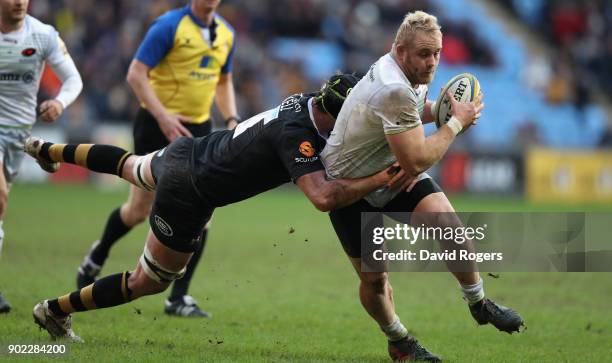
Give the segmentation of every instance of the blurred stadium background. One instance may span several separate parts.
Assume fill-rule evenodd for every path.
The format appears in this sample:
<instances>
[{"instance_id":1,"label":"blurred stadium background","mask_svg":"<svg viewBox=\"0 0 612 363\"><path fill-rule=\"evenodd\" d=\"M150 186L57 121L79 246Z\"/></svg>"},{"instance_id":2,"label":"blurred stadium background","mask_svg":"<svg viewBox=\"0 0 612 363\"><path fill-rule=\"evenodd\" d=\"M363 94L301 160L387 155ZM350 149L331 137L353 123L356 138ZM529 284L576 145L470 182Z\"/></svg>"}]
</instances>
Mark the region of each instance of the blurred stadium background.
<instances>
[{"instance_id":1,"label":"blurred stadium background","mask_svg":"<svg viewBox=\"0 0 612 363\"><path fill-rule=\"evenodd\" d=\"M434 175L460 211L612 211L612 116L612 2L605 0L370 0L223 0L219 12L237 29L238 39L233 72L241 116L247 117L276 105L286 94L317 89L325 78L338 70L363 72L390 48L394 33L405 12L422 9L439 16L445 36L441 65L430 91L433 98L448 79L460 72L473 72L481 81L487 107L479 125L457 139L448 155L435 168ZM75 329L88 343L74 346L63 361L335 361L386 362L385 341L356 300L356 281L325 215L316 211L303 196L287 187L217 211L208 247L191 292L215 317L205 322L167 318L162 314L162 296L149 297L118 308L74 316ZM393 279L399 312L422 343L451 361L515 362L609 361L612 326L609 303L612 293L609 273L515 273L496 278L485 276L487 294L523 312L530 330L519 336L500 335L488 327L476 329L449 274L394 274ZM47 341L47 336L32 325L30 309L38 300L73 290L75 269L92 240L98 237L107 213L126 198L126 187L113 177L101 178L65 165L57 174L47 175L28 158L13 190L5 226L7 236L0 268L1 292L13 303L14 311L0 319L0 344ZM33 133L55 141L111 143L131 148L131 124L138 105L125 80L126 70L149 23L163 12L187 1L155 0L30 0L31 14L58 27L84 79L84 92L56 125L37 125ZM114 249L103 274L134 268L146 232L143 224ZM51 96L58 90L57 80L48 72L42 83L41 92Z\"/></svg>"},{"instance_id":2,"label":"blurred stadium background","mask_svg":"<svg viewBox=\"0 0 612 363\"><path fill-rule=\"evenodd\" d=\"M248 117L273 106L289 94L317 89L325 78L339 70L365 73L372 62L389 50L395 31L405 13L420 8L438 16L444 30L444 46L440 68L430 89L430 98L435 98L441 86L455 74L467 71L477 75L485 92L487 105L483 122L458 139L445 159L432 172L447 192L523 196L533 201L612 202L612 154L607 150L612 144L612 2L604 0L453 0L334 0L296 0L280 2L269 0L224 0L218 10L237 30L239 46L233 63L240 115ZM57 126L34 132L55 140L103 142L130 146L132 123L138 103L125 81L127 68L149 23L166 10L186 4L184 0L120 0L97 2L90 0L31 0L31 14L57 27L83 76L85 87L77 102L69 108ZM52 182L84 182L92 179L87 173L67 167L52 178ZM27 163L21 175L22 181L46 181L47 176L39 172L33 163ZM54 95L58 88L57 79L49 72L42 81L41 94ZM111 180L105 177L100 184L108 186Z\"/></svg>"}]
</instances>

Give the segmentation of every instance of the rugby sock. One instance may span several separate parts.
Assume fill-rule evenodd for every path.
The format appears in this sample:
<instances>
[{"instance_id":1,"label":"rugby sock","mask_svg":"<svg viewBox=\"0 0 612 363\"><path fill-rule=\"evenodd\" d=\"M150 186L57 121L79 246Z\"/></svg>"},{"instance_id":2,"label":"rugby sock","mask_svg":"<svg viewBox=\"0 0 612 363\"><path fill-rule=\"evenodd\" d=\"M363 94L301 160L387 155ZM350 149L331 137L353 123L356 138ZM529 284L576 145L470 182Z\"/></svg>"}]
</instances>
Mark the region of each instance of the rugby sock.
<instances>
[{"instance_id":1,"label":"rugby sock","mask_svg":"<svg viewBox=\"0 0 612 363\"><path fill-rule=\"evenodd\" d=\"M121 148L110 145L86 144L57 144L46 142L42 145L39 156L53 162L62 162L79 165L95 172L110 174L120 176L126 160L132 154Z\"/></svg>"},{"instance_id":2,"label":"rugby sock","mask_svg":"<svg viewBox=\"0 0 612 363\"><path fill-rule=\"evenodd\" d=\"M107 221L102 237L90 253L90 257L91 261L98 265L102 266L107 258L110 250L114 243L130 231L132 227L125 225L120 215L120 207L114 210L110 215Z\"/></svg>"},{"instance_id":3,"label":"rugby sock","mask_svg":"<svg viewBox=\"0 0 612 363\"><path fill-rule=\"evenodd\" d=\"M183 296L187 294L188 289L196 268L203 253L204 248L206 243L206 239L208 230L205 228L202 234L201 240L197 247L186 268L186 272L182 278L174 281L170 295L168 300L172 302L180 300Z\"/></svg>"},{"instance_id":4,"label":"rugby sock","mask_svg":"<svg viewBox=\"0 0 612 363\"><path fill-rule=\"evenodd\" d=\"M408 331L401 322L399 316L396 315L394 322L387 326L381 326L381 330L386 334L388 340L392 342L400 340L408 336Z\"/></svg>"},{"instance_id":5,"label":"rugby sock","mask_svg":"<svg viewBox=\"0 0 612 363\"><path fill-rule=\"evenodd\" d=\"M127 285L127 281L131 273L125 272L105 277L86 287L52 300L47 301L49 308L56 316L64 316L76 312L91 310L116 306L129 302L131 293Z\"/></svg>"},{"instance_id":6,"label":"rugby sock","mask_svg":"<svg viewBox=\"0 0 612 363\"><path fill-rule=\"evenodd\" d=\"M468 302L471 305L475 304L483 299L484 297L483 281L481 278L478 283L474 284L461 284L461 290L465 298Z\"/></svg>"}]
</instances>

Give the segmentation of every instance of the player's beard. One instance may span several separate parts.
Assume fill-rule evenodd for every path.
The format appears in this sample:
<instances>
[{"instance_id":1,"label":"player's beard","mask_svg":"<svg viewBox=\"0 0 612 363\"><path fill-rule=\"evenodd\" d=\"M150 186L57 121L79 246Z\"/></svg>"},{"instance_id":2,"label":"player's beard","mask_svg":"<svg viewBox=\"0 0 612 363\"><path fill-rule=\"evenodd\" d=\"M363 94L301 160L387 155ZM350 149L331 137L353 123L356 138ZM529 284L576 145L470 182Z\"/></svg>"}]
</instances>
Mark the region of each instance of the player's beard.
<instances>
[{"instance_id":1,"label":"player's beard","mask_svg":"<svg viewBox=\"0 0 612 363\"><path fill-rule=\"evenodd\" d=\"M405 55L402 60L396 53L391 55L396 62L396 63L413 86L415 87L419 85L426 85L432 82L438 65L436 61L432 67L417 59L417 56Z\"/></svg>"},{"instance_id":2,"label":"player's beard","mask_svg":"<svg viewBox=\"0 0 612 363\"><path fill-rule=\"evenodd\" d=\"M424 72L422 75L421 83L419 84L429 84L432 82L435 75L435 67L433 70Z\"/></svg>"},{"instance_id":3,"label":"player's beard","mask_svg":"<svg viewBox=\"0 0 612 363\"><path fill-rule=\"evenodd\" d=\"M412 77L409 77L414 85L426 85L431 83L432 82L435 75L436 68L434 66L434 68L430 70L426 69L422 70L417 67L414 67L415 71L413 73ZM410 68L410 64L408 67Z\"/></svg>"}]
</instances>

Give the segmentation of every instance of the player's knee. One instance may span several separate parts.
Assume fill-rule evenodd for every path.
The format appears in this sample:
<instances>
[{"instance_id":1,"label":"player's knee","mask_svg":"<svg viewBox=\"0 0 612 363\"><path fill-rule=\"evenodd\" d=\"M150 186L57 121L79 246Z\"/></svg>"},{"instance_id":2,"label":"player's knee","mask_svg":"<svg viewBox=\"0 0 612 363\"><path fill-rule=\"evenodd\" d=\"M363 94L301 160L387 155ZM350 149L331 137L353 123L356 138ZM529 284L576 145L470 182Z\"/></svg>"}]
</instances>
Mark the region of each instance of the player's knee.
<instances>
[{"instance_id":1,"label":"player's knee","mask_svg":"<svg viewBox=\"0 0 612 363\"><path fill-rule=\"evenodd\" d=\"M153 154L150 154L145 156L139 156L131 159L128 165L130 167L124 167L124 171L122 174L126 180L143 190L148 191L155 191L155 182L154 182L150 165ZM131 175L126 175L125 170L131 170Z\"/></svg>"},{"instance_id":2,"label":"player's knee","mask_svg":"<svg viewBox=\"0 0 612 363\"><path fill-rule=\"evenodd\" d=\"M381 273L361 273L361 282L363 286L377 294L385 294L390 287L388 280L388 274L385 272Z\"/></svg>"},{"instance_id":3,"label":"player's knee","mask_svg":"<svg viewBox=\"0 0 612 363\"><path fill-rule=\"evenodd\" d=\"M133 184L136 184L132 170L133 170L134 166L135 163L139 156L134 155L130 155L126 160L120 173L120 177L129 182Z\"/></svg>"},{"instance_id":4,"label":"player's knee","mask_svg":"<svg viewBox=\"0 0 612 363\"><path fill-rule=\"evenodd\" d=\"M149 215L150 209L150 203L146 202L130 201L122 206L121 215L122 219L125 224L129 226L133 226L141 223L145 221Z\"/></svg>"},{"instance_id":5,"label":"player's knee","mask_svg":"<svg viewBox=\"0 0 612 363\"><path fill-rule=\"evenodd\" d=\"M145 294L153 294L161 292L165 290L169 284L178 279L182 278L186 271L186 261L180 266L176 266L179 270L169 268L158 261L147 245L144 250L140 258L137 270L139 279L135 283L140 287Z\"/></svg>"},{"instance_id":6,"label":"player's knee","mask_svg":"<svg viewBox=\"0 0 612 363\"><path fill-rule=\"evenodd\" d=\"M411 220L411 224L416 225L420 225L422 224L429 227L457 227L462 225L460 220L452 208L445 208L443 203L438 207L434 207L429 211L414 214Z\"/></svg>"}]
</instances>

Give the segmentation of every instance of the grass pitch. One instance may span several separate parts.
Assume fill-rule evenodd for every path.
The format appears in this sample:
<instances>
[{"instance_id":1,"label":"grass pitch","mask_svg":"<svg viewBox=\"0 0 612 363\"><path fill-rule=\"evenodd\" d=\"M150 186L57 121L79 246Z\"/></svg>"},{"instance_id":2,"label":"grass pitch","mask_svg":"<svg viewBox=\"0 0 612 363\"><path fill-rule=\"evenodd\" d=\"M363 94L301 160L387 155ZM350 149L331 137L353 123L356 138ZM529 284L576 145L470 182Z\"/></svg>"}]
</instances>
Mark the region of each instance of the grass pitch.
<instances>
[{"instance_id":1,"label":"grass pitch","mask_svg":"<svg viewBox=\"0 0 612 363\"><path fill-rule=\"evenodd\" d=\"M324 213L317 212L301 194L290 190L278 190L216 211L206 251L190 291L203 308L213 313L213 319L193 320L166 317L162 312L164 294L145 298L117 308L75 314L72 327L87 343L70 345L68 354L56 359L69 362L126 361L286 362L387 362L386 341L376 325L361 308L357 296L357 280ZM499 279L484 277L486 295L518 310L526 320L528 328L523 334L513 336L498 332L491 326L477 327L468 312L454 279L447 273L396 273L391 276L398 313L407 327L429 349L450 362L609 362L612 352L612 273L503 273ZM5 221L6 240L0 267L0 290L12 303L14 309L9 315L0 315L0 360L35 361L54 359L43 355L12 356L7 354L7 344L51 343L47 333L39 330L32 320L31 309L40 300L59 296L75 289L76 268L93 240L99 237L108 213L125 199L126 192L101 192L89 186L63 186L15 185L11 193L9 211ZM516 210L612 210L605 206L537 206L510 199L482 199L454 198L457 210L473 211ZM103 271L105 275L133 268L142 249L146 228L141 225L116 245Z\"/></svg>"}]
</instances>

